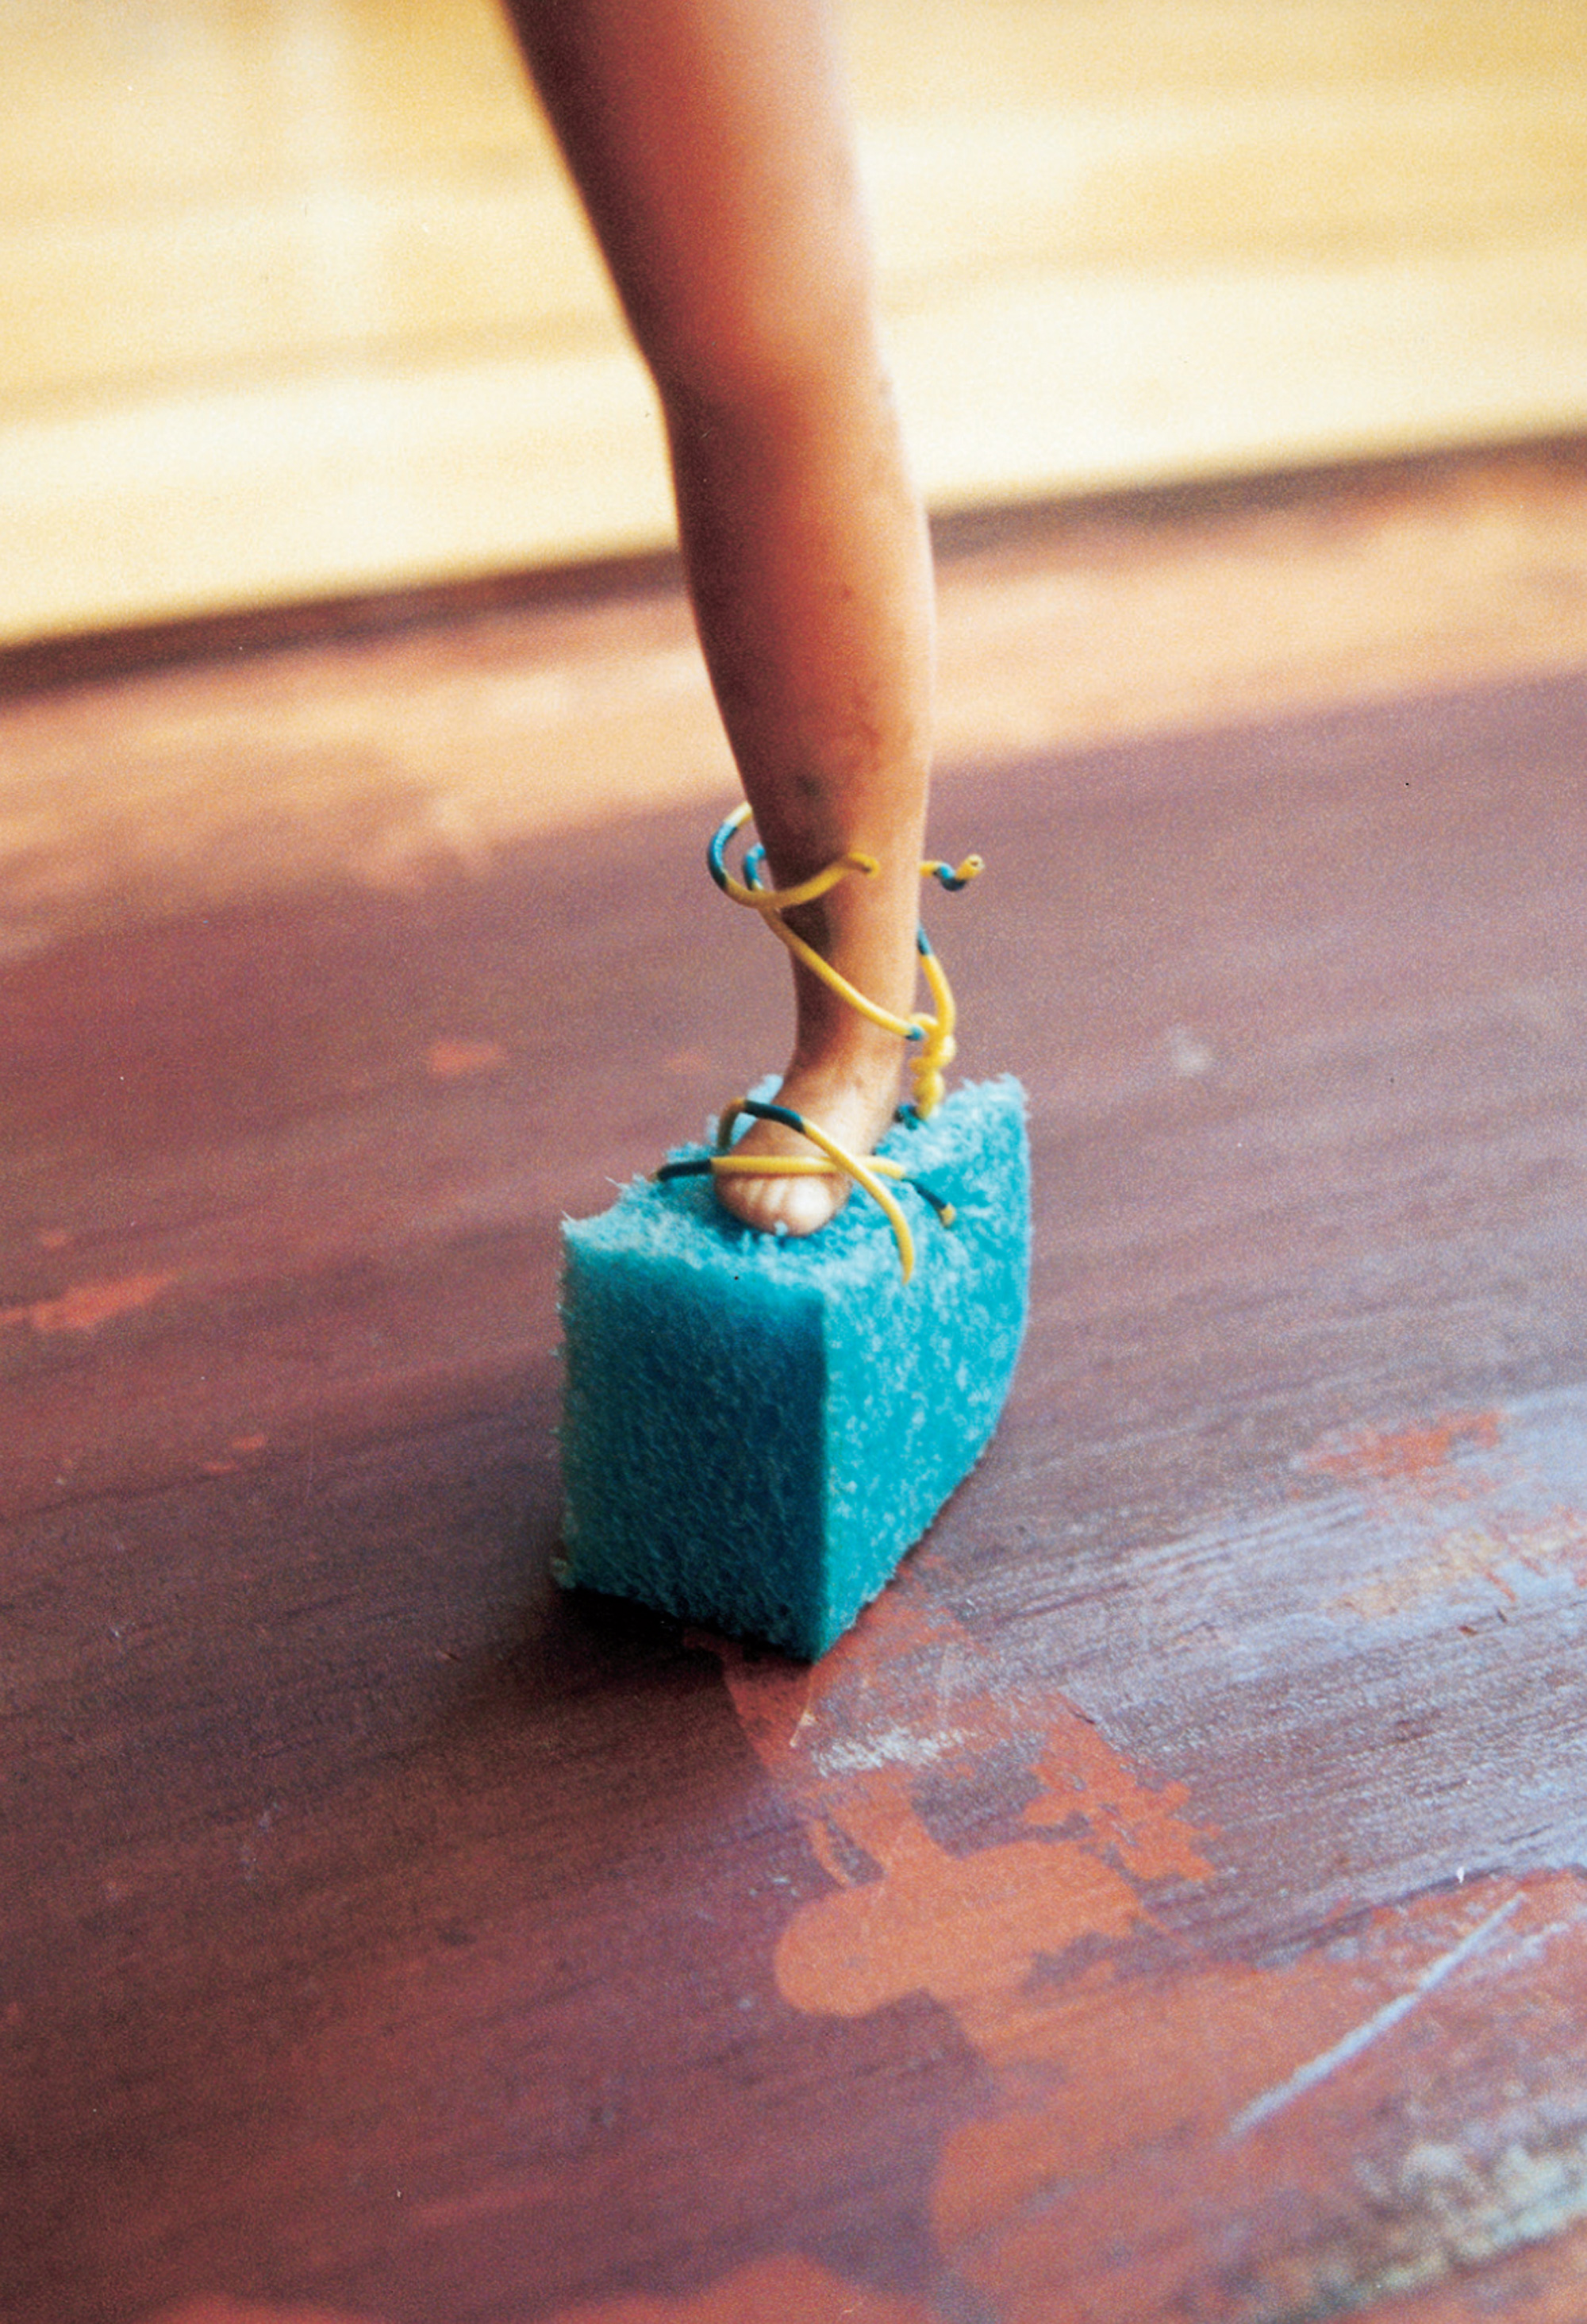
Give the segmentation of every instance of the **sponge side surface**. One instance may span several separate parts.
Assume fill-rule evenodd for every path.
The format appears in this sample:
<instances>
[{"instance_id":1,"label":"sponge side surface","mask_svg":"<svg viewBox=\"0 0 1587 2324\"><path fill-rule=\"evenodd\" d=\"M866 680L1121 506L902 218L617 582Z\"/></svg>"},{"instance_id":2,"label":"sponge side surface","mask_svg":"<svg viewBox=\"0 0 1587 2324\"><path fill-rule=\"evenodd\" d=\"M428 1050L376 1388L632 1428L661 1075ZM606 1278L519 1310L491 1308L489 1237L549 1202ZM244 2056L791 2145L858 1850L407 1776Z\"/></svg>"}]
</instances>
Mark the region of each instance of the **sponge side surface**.
<instances>
[{"instance_id":1,"label":"sponge side surface","mask_svg":"<svg viewBox=\"0 0 1587 2324\"><path fill-rule=\"evenodd\" d=\"M635 1182L603 1216L565 1225L563 1299L565 1379L563 1430L565 1580L812 1657L825 1649L882 1586L986 1445L1003 1406L1023 1331L1029 1257L1028 1165L1022 1090L1010 1079L958 1090L927 1125L895 1128L881 1148L958 1212L950 1229L913 1187L901 1194L917 1243L915 1277L904 1286L891 1231L877 1208L858 1194L818 1236L779 1240L740 1227L718 1206L709 1181Z\"/></svg>"},{"instance_id":2,"label":"sponge side surface","mask_svg":"<svg viewBox=\"0 0 1587 2324\"><path fill-rule=\"evenodd\" d=\"M666 1614L738 1633L790 1641L812 1635L823 1621L824 1476L821 1458L826 1386L820 1295L700 1259L691 1248L703 1230L626 1198L602 1220L570 1225L564 1238L564 1536L570 1579L592 1589L637 1599Z\"/></svg>"},{"instance_id":3,"label":"sponge side surface","mask_svg":"<svg viewBox=\"0 0 1587 2324\"><path fill-rule=\"evenodd\" d=\"M840 1630L877 1591L983 1452L997 1424L1015 1368L1025 1325L1030 1252L1028 1154L1023 1091L1011 1080L959 1090L899 1154L956 1210L954 1225L945 1231L927 1213L916 1229L917 1272L906 1286L895 1264L880 1268L864 1299L830 1299L826 1305L829 1593Z\"/></svg>"}]
</instances>

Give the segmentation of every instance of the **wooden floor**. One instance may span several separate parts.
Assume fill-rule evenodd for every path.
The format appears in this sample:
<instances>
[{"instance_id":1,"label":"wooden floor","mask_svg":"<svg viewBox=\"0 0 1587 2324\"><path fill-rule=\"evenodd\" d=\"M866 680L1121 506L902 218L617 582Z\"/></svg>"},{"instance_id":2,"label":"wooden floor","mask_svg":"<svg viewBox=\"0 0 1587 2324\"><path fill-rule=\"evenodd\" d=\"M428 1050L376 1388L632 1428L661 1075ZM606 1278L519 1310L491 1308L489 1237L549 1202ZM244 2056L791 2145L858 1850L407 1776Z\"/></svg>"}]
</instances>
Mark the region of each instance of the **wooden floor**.
<instances>
[{"instance_id":1,"label":"wooden floor","mask_svg":"<svg viewBox=\"0 0 1587 2324\"><path fill-rule=\"evenodd\" d=\"M491 0L141 0L138 7L12 10L0 141L0 642L647 548L670 538L671 514L652 404ZM1575 9L1543 0L841 0L893 346L913 456L939 510L1510 437L1587 425L1587 51Z\"/></svg>"},{"instance_id":2,"label":"wooden floor","mask_svg":"<svg viewBox=\"0 0 1587 2324\"><path fill-rule=\"evenodd\" d=\"M0 713L11 955L0 968L0 2313L29 2324L1294 2324L1349 2312L1380 2324L1577 2324L1587 2310L1587 1155L1581 1064L1587 1027L1587 451L1540 451L1004 521L949 544L941 848L983 847L988 877L932 918L965 1006L964 1071L1017 1070L1032 1093L1037 1250L1031 1339L1000 1437L884 1600L813 1673L555 1589L557 1234L780 1054L782 971L702 880L700 842L726 769L690 776L700 705L681 606L665 589L21 694ZM651 720L661 773L592 794L589 770Z\"/></svg>"}]
</instances>

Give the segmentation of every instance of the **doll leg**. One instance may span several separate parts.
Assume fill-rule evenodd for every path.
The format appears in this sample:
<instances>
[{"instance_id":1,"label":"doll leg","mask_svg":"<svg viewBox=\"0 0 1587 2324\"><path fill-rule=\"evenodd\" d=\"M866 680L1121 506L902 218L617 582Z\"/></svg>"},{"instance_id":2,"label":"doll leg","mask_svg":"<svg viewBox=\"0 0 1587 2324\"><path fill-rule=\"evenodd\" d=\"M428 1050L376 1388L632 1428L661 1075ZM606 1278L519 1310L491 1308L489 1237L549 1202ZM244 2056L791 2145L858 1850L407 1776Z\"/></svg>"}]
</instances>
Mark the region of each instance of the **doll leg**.
<instances>
[{"instance_id":1,"label":"doll leg","mask_svg":"<svg viewBox=\"0 0 1587 2324\"><path fill-rule=\"evenodd\" d=\"M509 7L664 406L686 571L711 678L775 885L792 886L852 848L870 853L883 868L788 916L792 926L863 992L898 1015L913 1006L918 882L928 785L932 643L931 583L923 519L906 471L876 327L872 266L826 0L509 0ZM867 1023L796 962L794 1041L780 1098L858 1153L869 1153L897 1102L902 1043ZM849 1191L839 1178L720 1178L719 1198L750 1224L808 1233L826 1222ZM756 1123L744 1150L809 1154L807 1143L778 1124Z\"/></svg>"}]
</instances>

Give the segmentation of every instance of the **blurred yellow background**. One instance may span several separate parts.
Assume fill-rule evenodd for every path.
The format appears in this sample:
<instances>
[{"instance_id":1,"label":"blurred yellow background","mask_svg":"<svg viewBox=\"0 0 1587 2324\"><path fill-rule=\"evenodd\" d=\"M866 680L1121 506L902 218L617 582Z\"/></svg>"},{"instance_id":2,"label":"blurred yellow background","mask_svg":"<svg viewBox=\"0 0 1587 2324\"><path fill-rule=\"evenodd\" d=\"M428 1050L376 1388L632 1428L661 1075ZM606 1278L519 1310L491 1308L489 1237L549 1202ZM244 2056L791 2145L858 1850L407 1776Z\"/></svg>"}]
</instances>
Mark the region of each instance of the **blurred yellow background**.
<instances>
[{"instance_id":1,"label":"blurred yellow background","mask_svg":"<svg viewBox=\"0 0 1587 2324\"><path fill-rule=\"evenodd\" d=\"M132 0L106 8L0 0L7 66L0 157L0 631L4 641L459 576L660 545L671 514L651 401L492 0ZM1521 0L849 0L843 7L902 395L918 468L936 509L1580 428L1587 420L1587 44L1580 10Z\"/></svg>"}]
</instances>

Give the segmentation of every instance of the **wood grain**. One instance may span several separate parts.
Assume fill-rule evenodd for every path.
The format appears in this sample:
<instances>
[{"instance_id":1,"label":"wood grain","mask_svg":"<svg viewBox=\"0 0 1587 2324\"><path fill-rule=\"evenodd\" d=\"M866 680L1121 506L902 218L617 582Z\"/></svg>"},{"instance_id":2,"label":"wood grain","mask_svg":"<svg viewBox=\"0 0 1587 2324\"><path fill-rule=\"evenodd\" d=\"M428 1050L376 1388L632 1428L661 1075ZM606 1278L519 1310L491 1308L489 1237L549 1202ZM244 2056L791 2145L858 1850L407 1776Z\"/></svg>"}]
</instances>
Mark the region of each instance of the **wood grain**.
<instances>
[{"instance_id":1,"label":"wood grain","mask_svg":"<svg viewBox=\"0 0 1587 2324\"><path fill-rule=\"evenodd\" d=\"M276 0L243 11L209 0L151 0L136 13L30 11L13 46L0 157L0 639L8 643L261 603L281 604L656 546L672 517L651 399L491 0ZM1232 0L846 0L843 11L901 393L918 468L939 509L1564 430L1587 414L1587 61L1570 14L1542 3Z\"/></svg>"},{"instance_id":2,"label":"wood grain","mask_svg":"<svg viewBox=\"0 0 1587 2324\"><path fill-rule=\"evenodd\" d=\"M277 621L261 613L0 656L0 949L14 956L77 932L333 885L399 894L444 873L470 879L515 846L547 844L612 815L691 801L703 818L736 785L674 571L622 565L309 609ZM1541 446L995 512L941 526L938 816L946 847L959 822L954 792L962 768L1153 732L1265 720L1280 711L1573 669L1587 659L1587 455L1581 438ZM48 692L67 677L99 681Z\"/></svg>"}]
</instances>

